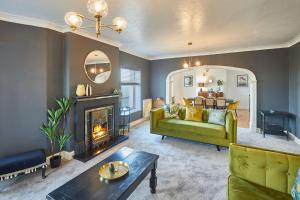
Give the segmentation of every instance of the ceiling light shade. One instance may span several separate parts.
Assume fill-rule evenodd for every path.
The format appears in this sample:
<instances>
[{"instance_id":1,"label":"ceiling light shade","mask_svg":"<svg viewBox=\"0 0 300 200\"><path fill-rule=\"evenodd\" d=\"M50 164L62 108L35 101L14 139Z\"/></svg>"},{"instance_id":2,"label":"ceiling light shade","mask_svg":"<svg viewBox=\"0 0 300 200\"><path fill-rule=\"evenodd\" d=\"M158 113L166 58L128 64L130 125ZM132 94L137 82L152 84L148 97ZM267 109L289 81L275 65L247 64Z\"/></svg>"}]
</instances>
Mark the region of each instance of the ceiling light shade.
<instances>
[{"instance_id":1,"label":"ceiling light shade","mask_svg":"<svg viewBox=\"0 0 300 200\"><path fill-rule=\"evenodd\" d=\"M195 64L196 66L200 66L201 65L200 61L196 61Z\"/></svg>"},{"instance_id":2,"label":"ceiling light shade","mask_svg":"<svg viewBox=\"0 0 300 200\"><path fill-rule=\"evenodd\" d=\"M69 25L73 31L80 27L82 24L82 18L78 13L74 12L68 12L67 14L66 12L65 18L64 18L67 25Z\"/></svg>"},{"instance_id":3,"label":"ceiling light shade","mask_svg":"<svg viewBox=\"0 0 300 200\"><path fill-rule=\"evenodd\" d=\"M189 66L189 64L185 62L183 65L183 68L187 69Z\"/></svg>"},{"instance_id":4,"label":"ceiling light shade","mask_svg":"<svg viewBox=\"0 0 300 200\"><path fill-rule=\"evenodd\" d=\"M87 4L87 8L89 12L95 16L98 16L103 17L107 15L108 13L108 6L105 0L88 0Z\"/></svg>"},{"instance_id":5,"label":"ceiling light shade","mask_svg":"<svg viewBox=\"0 0 300 200\"><path fill-rule=\"evenodd\" d=\"M124 18L120 17L116 17L116 19L115 17L112 23L115 28L116 31L120 33L121 32L127 27L127 23Z\"/></svg>"}]
</instances>

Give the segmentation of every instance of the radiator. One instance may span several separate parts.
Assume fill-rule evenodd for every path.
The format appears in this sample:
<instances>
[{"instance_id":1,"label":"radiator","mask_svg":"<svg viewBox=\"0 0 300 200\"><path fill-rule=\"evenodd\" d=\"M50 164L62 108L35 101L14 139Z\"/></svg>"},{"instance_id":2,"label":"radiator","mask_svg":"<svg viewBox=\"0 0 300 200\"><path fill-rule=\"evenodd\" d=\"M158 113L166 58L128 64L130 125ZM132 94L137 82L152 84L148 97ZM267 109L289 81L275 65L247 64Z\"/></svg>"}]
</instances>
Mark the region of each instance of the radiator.
<instances>
[{"instance_id":1,"label":"radiator","mask_svg":"<svg viewBox=\"0 0 300 200\"><path fill-rule=\"evenodd\" d=\"M152 108L152 99L144 99L143 102L143 118L144 118L148 119L150 116L150 111Z\"/></svg>"}]
</instances>

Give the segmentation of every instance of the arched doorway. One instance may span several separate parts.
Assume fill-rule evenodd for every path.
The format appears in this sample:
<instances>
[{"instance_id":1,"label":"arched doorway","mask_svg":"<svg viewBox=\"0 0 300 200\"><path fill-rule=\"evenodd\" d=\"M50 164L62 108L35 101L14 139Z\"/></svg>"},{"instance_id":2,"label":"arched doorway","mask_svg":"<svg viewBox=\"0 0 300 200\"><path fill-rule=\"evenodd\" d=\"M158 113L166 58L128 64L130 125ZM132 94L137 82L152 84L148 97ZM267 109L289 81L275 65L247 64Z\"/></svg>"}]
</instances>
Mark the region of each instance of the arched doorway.
<instances>
[{"instance_id":1,"label":"arched doorway","mask_svg":"<svg viewBox=\"0 0 300 200\"><path fill-rule=\"evenodd\" d=\"M221 69L237 71L248 75L249 79L250 99L250 115L249 126L251 130L256 131L257 127L257 80L255 74L251 71L247 69L235 67L228 66L212 65L202 65L204 66L193 67L186 69L180 69L169 73L166 79L166 103L170 103L171 101L173 85L172 78L175 74L181 73L189 70L202 69Z\"/></svg>"}]
</instances>

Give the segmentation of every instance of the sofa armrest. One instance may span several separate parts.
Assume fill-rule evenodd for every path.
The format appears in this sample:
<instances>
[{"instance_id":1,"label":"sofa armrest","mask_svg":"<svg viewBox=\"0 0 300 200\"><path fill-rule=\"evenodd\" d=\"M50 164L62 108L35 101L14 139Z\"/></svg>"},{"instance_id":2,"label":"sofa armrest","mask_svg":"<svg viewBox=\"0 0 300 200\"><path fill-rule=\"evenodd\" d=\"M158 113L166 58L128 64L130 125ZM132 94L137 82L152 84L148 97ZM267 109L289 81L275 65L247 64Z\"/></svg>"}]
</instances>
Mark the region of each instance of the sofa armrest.
<instances>
[{"instance_id":1,"label":"sofa armrest","mask_svg":"<svg viewBox=\"0 0 300 200\"><path fill-rule=\"evenodd\" d=\"M156 109L152 109L150 112L150 132L152 132L156 127L157 129L158 121L162 119L163 119L164 111L164 109L162 108L158 108Z\"/></svg>"},{"instance_id":2,"label":"sofa armrest","mask_svg":"<svg viewBox=\"0 0 300 200\"><path fill-rule=\"evenodd\" d=\"M226 133L227 135L227 139L229 139L230 143L236 143L237 141L237 120L235 114L232 113L234 112L228 111L226 115L225 126Z\"/></svg>"}]
</instances>

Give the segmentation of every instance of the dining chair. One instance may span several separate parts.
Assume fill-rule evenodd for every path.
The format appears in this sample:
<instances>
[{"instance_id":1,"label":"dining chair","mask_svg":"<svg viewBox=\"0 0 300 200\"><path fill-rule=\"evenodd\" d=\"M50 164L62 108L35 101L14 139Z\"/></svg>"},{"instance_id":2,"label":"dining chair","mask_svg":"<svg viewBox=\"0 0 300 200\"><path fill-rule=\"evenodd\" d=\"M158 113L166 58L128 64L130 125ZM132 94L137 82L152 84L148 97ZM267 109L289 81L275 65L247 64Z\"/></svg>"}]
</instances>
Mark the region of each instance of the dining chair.
<instances>
[{"instance_id":1,"label":"dining chair","mask_svg":"<svg viewBox=\"0 0 300 200\"><path fill-rule=\"evenodd\" d=\"M214 108L215 106L215 99L213 98L206 98L205 101L205 107L208 108Z\"/></svg>"},{"instance_id":2,"label":"dining chair","mask_svg":"<svg viewBox=\"0 0 300 200\"><path fill-rule=\"evenodd\" d=\"M228 104L227 109L232 110L234 110L236 115L237 116L238 116L237 113L237 109L240 103L240 100L236 100L238 101L235 101L231 103Z\"/></svg>"},{"instance_id":3,"label":"dining chair","mask_svg":"<svg viewBox=\"0 0 300 200\"><path fill-rule=\"evenodd\" d=\"M201 97L202 96L199 96L195 97L195 98L194 102L195 106L202 106L203 104L203 102L205 98Z\"/></svg>"},{"instance_id":4,"label":"dining chair","mask_svg":"<svg viewBox=\"0 0 300 200\"><path fill-rule=\"evenodd\" d=\"M184 105L186 106L193 105L193 102L192 101L188 99L183 97L182 100Z\"/></svg>"},{"instance_id":5,"label":"dining chair","mask_svg":"<svg viewBox=\"0 0 300 200\"><path fill-rule=\"evenodd\" d=\"M219 109L225 109L226 107L226 100L223 98L218 98L216 101L216 108Z\"/></svg>"}]
</instances>

